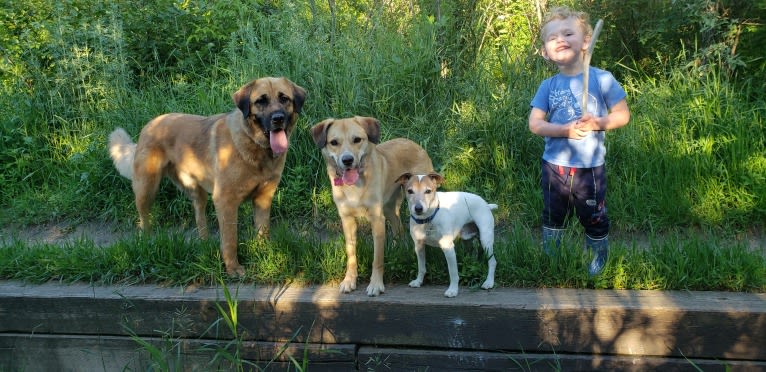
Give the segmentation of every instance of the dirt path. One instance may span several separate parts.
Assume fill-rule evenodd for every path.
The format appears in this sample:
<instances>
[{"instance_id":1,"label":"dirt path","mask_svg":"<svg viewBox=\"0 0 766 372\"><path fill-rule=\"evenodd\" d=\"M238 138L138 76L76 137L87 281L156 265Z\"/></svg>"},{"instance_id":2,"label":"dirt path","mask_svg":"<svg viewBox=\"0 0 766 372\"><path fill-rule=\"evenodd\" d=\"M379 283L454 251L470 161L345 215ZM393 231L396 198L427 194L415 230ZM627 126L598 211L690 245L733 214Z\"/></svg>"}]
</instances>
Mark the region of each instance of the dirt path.
<instances>
[{"instance_id":1,"label":"dirt path","mask_svg":"<svg viewBox=\"0 0 766 372\"><path fill-rule=\"evenodd\" d=\"M15 240L19 240L34 244L60 244L62 245L76 241L79 239L87 239L91 240L98 246L108 246L123 238L130 236L134 231L127 230L132 226L119 226L111 223L89 222L81 223L60 222L38 225L19 227L4 227L0 228L0 243L7 244Z\"/></svg>"}]
</instances>

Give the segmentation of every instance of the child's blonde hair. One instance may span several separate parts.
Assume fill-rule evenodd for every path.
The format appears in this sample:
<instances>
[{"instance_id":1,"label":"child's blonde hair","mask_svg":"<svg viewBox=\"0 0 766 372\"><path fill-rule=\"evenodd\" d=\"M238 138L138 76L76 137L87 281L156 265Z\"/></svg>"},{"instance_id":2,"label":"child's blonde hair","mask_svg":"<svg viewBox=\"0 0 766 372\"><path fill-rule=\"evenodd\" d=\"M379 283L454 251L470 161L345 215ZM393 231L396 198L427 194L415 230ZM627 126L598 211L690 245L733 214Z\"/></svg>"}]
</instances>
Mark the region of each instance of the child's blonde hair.
<instances>
[{"instance_id":1,"label":"child's blonde hair","mask_svg":"<svg viewBox=\"0 0 766 372\"><path fill-rule=\"evenodd\" d=\"M546 14L541 25L540 38L543 43L546 41L545 26L552 21L557 20L562 20L570 18L574 18L583 31L586 38L592 36L593 30L590 24L589 15L584 12L572 10L566 7L555 7Z\"/></svg>"}]
</instances>

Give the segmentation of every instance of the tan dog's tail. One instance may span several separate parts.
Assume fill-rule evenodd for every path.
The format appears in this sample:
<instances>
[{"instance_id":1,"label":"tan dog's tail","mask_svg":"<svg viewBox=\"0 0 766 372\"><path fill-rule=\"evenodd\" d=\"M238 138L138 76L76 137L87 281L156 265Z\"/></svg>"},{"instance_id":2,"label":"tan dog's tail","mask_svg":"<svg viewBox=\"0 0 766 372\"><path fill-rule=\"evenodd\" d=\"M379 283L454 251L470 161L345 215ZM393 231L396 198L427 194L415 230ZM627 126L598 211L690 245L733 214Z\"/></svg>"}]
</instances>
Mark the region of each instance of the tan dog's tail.
<instances>
[{"instance_id":1,"label":"tan dog's tail","mask_svg":"<svg viewBox=\"0 0 766 372\"><path fill-rule=\"evenodd\" d=\"M121 175L129 179L132 179L133 171L133 165L136 149L136 145L132 140L128 133L122 128L117 128L109 135L109 152L115 167Z\"/></svg>"}]
</instances>

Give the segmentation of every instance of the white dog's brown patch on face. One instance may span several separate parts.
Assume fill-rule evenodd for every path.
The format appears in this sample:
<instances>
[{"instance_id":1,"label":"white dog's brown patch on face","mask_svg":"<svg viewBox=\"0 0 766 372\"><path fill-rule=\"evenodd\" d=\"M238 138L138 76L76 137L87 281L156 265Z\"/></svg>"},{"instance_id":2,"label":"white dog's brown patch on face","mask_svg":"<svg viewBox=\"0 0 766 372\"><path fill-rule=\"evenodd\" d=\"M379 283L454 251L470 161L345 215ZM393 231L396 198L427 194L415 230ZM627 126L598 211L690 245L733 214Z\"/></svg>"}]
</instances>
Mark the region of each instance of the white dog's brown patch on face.
<instances>
[{"instance_id":1,"label":"white dog's brown patch on face","mask_svg":"<svg viewBox=\"0 0 766 372\"><path fill-rule=\"evenodd\" d=\"M433 213L432 211L438 207L437 190L444 180L441 175L434 173L426 175L413 175L409 173L404 173L397 181L403 185L408 203L408 207L411 214L417 218L428 216Z\"/></svg>"}]
</instances>

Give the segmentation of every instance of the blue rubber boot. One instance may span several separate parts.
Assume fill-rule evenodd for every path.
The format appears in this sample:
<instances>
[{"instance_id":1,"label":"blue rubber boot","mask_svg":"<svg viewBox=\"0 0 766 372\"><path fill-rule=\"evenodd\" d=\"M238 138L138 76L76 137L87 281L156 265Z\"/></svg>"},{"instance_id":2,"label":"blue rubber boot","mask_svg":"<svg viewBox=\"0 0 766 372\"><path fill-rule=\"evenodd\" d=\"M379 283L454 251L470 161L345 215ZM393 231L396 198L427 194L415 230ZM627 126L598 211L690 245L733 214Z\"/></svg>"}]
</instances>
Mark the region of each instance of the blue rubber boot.
<instances>
[{"instance_id":1,"label":"blue rubber boot","mask_svg":"<svg viewBox=\"0 0 766 372\"><path fill-rule=\"evenodd\" d=\"M560 229L556 229L544 227L542 229L542 239L543 249L545 253L549 256L553 256L560 248L561 242L561 238L563 234L564 230Z\"/></svg>"},{"instance_id":2,"label":"blue rubber boot","mask_svg":"<svg viewBox=\"0 0 766 372\"><path fill-rule=\"evenodd\" d=\"M608 257L608 236L598 239L592 238L586 235L586 247L593 252L594 257L589 266L589 272L590 276L595 276L601 273L607 263Z\"/></svg>"}]
</instances>

